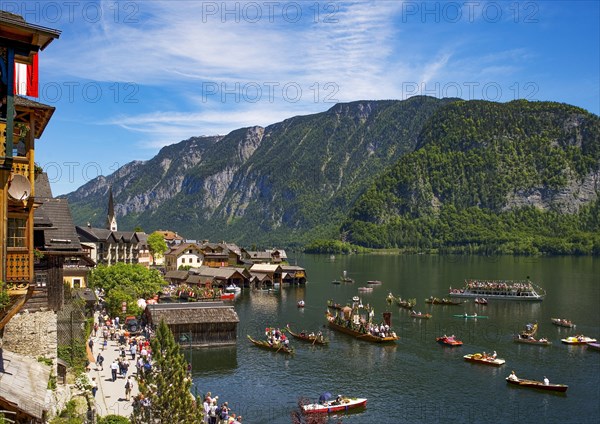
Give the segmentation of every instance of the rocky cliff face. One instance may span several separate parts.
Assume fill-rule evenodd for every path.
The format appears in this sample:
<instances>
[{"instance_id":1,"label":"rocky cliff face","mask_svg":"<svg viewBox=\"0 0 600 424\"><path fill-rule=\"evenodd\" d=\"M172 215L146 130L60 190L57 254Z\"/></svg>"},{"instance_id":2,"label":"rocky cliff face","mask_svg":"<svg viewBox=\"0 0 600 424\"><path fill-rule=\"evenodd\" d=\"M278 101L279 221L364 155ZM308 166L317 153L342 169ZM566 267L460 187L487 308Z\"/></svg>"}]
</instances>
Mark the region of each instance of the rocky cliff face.
<instances>
[{"instance_id":1,"label":"rocky cliff face","mask_svg":"<svg viewBox=\"0 0 600 424\"><path fill-rule=\"evenodd\" d=\"M492 204L497 211L530 205L570 213L598 197L598 168L582 172L578 155L580 151L587 157L595 157L598 146L596 123L590 128L590 118L584 112L557 114L553 105L530 108L517 104L505 109L499 104L418 97L403 101L364 101L335 105L328 111L314 115L294 117L266 127L241 128L219 137L195 137L164 148L152 160L127 164L112 175L99 177L68 195L76 224L105 225L108 187L112 185L119 228L141 227L148 232L161 228L174 230L190 238L225 239L248 244L301 244L317 236L336 238L349 211L372 222L387 222L392 215L405 213L408 208L438 210L451 199L459 199L463 206ZM525 131L527 140L535 140L539 131L551 142L540 145L551 153L548 163L529 165L510 174L524 180L507 193L503 180L512 180L501 171L513 156L522 154L518 139ZM389 196L356 211L355 206L367 189L381 180ZM556 158L568 160L573 168L558 179L549 170ZM443 176L433 164L441 158L446 169ZM466 167L472 170L473 183L464 180ZM414 150L431 145L426 158ZM413 152L417 155L404 164L400 159ZM483 149L483 154L472 158L469 152ZM410 192L409 199L389 200ZM471 193L469 188L477 182L479 192ZM491 149L498 137L506 141ZM416 165L415 172L404 169L411 164ZM460 163L450 156L460 152ZM418 179L398 176L403 173L411 174ZM401 177L409 184L393 183ZM506 109L515 115L506 118ZM470 159L476 159L477 170Z\"/></svg>"}]
</instances>

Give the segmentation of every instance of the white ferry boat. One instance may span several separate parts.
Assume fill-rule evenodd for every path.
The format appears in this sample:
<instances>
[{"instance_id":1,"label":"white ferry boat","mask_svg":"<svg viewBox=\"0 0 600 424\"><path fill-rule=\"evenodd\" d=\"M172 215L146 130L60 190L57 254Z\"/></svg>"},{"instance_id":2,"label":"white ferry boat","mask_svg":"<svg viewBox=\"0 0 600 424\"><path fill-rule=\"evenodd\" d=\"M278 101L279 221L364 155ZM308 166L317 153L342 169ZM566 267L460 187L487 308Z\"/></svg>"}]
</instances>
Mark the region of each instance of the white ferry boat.
<instances>
[{"instance_id":1,"label":"white ferry boat","mask_svg":"<svg viewBox=\"0 0 600 424\"><path fill-rule=\"evenodd\" d=\"M546 293L542 288L528 280L521 281L507 280L471 280L465 280L464 288L456 289L450 288L449 293L449 297L466 298L471 298L484 297L489 300L490 299L518 300L525 301L542 301Z\"/></svg>"}]
</instances>

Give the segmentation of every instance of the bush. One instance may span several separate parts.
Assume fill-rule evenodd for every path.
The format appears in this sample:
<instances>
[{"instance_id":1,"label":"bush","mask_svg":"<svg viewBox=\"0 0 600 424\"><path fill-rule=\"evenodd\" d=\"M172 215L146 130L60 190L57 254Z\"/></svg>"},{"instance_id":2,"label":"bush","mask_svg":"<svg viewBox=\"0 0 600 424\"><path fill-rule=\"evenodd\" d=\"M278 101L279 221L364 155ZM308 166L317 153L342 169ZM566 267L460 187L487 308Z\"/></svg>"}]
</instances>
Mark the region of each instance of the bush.
<instances>
[{"instance_id":1,"label":"bush","mask_svg":"<svg viewBox=\"0 0 600 424\"><path fill-rule=\"evenodd\" d=\"M131 423L129 419L125 417L116 415L107 415L109 416L99 418L97 424L129 424Z\"/></svg>"}]
</instances>

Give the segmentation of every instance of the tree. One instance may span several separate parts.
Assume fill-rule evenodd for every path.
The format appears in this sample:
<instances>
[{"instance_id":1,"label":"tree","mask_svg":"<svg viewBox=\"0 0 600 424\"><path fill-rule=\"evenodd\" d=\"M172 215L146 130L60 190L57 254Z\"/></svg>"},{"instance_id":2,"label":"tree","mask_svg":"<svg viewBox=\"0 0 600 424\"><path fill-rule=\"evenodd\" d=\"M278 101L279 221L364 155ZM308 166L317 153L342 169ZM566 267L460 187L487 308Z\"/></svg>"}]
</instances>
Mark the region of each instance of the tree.
<instances>
[{"instance_id":1,"label":"tree","mask_svg":"<svg viewBox=\"0 0 600 424\"><path fill-rule=\"evenodd\" d=\"M155 232L148 236L147 242L150 252L153 258L153 265L155 260L162 257L167 250L168 249L163 235L158 232Z\"/></svg>"},{"instance_id":2,"label":"tree","mask_svg":"<svg viewBox=\"0 0 600 424\"><path fill-rule=\"evenodd\" d=\"M152 359L152 369L144 373L139 380L139 392L147 401L147 406L135 406L131 420L134 424L143 423L171 423L194 424L200 422L202 417L202 409L193 396L190 390L192 382L191 378L187 373L187 364L179 346L175 341L173 334L162 319L156 331L155 337L151 339Z\"/></svg>"}]
</instances>

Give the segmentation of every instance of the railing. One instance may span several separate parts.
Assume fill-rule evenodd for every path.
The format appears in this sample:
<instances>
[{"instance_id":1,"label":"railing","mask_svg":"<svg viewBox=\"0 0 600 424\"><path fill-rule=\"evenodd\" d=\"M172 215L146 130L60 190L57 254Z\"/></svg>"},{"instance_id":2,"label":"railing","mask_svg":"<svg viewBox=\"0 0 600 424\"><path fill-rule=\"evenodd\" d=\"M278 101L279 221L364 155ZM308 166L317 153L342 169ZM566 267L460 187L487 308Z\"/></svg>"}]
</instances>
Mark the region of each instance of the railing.
<instances>
[{"instance_id":1,"label":"railing","mask_svg":"<svg viewBox=\"0 0 600 424\"><path fill-rule=\"evenodd\" d=\"M7 283L16 282L23 282L29 283L31 279L31 269L32 265L30 262L28 252L12 252L8 251L6 259L6 277Z\"/></svg>"}]
</instances>

